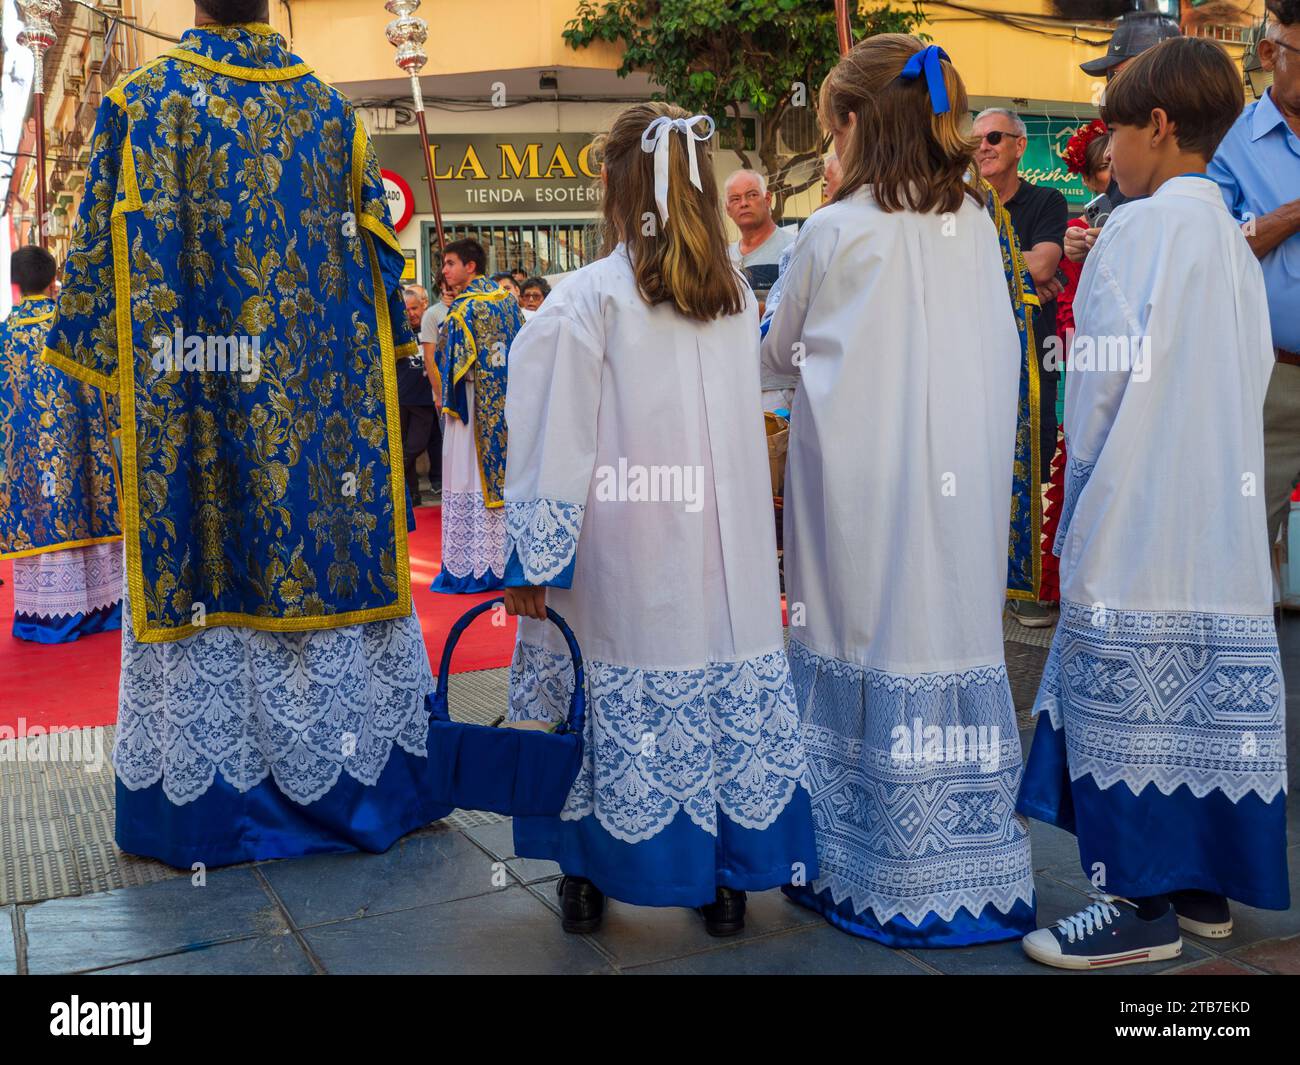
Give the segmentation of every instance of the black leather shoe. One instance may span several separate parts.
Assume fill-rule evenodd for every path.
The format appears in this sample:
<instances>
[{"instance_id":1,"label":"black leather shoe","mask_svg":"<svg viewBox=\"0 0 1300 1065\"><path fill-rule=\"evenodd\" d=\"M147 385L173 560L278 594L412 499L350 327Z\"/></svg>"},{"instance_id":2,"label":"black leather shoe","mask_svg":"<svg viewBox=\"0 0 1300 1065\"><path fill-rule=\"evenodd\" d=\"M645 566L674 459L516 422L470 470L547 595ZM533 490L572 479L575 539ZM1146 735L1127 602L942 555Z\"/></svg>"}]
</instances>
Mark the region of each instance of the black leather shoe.
<instances>
[{"instance_id":1,"label":"black leather shoe","mask_svg":"<svg viewBox=\"0 0 1300 1065\"><path fill-rule=\"evenodd\" d=\"M743 930L747 896L745 892L719 886L717 889L715 902L697 908L705 920L707 933L718 938L738 934Z\"/></svg>"},{"instance_id":2,"label":"black leather shoe","mask_svg":"<svg viewBox=\"0 0 1300 1065\"><path fill-rule=\"evenodd\" d=\"M605 896L591 881L584 878L565 875L557 883L557 893L561 901L563 931L578 934L586 934L596 931L602 922Z\"/></svg>"}]
</instances>

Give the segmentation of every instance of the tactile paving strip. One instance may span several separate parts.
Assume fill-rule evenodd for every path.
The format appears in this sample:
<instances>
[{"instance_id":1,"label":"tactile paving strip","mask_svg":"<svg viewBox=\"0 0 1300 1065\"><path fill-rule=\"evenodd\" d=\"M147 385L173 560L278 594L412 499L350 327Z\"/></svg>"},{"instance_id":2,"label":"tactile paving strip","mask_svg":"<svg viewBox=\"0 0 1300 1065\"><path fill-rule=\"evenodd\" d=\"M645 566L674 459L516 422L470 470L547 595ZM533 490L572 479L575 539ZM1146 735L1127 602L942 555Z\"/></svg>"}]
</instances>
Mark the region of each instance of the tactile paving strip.
<instances>
[{"instance_id":1,"label":"tactile paving strip","mask_svg":"<svg viewBox=\"0 0 1300 1065\"><path fill-rule=\"evenodd\" d=\"M14 757L19 740L3 741L14 749L0 753L0 905L82 895L188 875L190 871L175 869L160 862L123 853L113 844L114 778L109 760L115 729L111 726L88 731L96 735L81 747L95 767L71 761L31 761ZM488 724L506 711L508 670L503 668L451 675L449 701L453 719ZM445 820L459 829L469 828L505 820L498 815L458 809Z\"/></svg>"}]
</instances>

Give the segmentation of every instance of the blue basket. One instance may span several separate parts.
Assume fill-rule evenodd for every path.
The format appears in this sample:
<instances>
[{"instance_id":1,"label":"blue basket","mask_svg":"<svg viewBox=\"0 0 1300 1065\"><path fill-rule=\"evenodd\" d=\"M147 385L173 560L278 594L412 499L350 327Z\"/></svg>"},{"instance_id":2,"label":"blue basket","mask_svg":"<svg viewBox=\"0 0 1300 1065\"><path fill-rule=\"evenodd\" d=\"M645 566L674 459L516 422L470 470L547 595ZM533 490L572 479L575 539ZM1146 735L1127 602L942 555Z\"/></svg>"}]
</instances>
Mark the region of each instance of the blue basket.
<instances>
[{"instance_id":1,"label":"blue basket","mask_svg":"<svg viewBox=\"0 0 1300 1065\"><path fill-rule=\"evenodd\" d=\"M500 596L473 607L453 625L443 649L430 724L428 752L433 791L432 800L439 804L512 816L558 816L564 805L582 764L585 691L582 658L575 637L563 618L548 606L547 615L563 634L572 658L574 686L567 719L550 733L494 727L451 721L448 710L448 678L452 654L461 634L475 618L504 601Z\"/></svg>"}]
</instances>

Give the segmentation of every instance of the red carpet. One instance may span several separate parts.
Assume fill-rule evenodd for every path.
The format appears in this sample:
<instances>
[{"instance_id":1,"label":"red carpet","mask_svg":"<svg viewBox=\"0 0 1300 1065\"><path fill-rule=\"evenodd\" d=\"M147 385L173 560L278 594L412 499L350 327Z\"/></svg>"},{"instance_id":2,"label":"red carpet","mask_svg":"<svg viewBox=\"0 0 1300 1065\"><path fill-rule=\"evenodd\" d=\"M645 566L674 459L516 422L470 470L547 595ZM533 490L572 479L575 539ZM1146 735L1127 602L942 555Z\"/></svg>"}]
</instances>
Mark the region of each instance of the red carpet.
<instances>
[{"instance_id":1,"label":"red carpet","mask_svg":"<svg viewBox=\"0 0 1300 1065\"><path fill-rule=\"evenodd\" d=\"M0 727L16 728L20 716L29 730L32 725L77 727L112 724L116 718L120 659L120 633L114 632L85 637L71 644L47 646L16 640L11 636L13 611L12 562L0 562L0 590ZM437 506L417 509L417 528L410 536L411 577L414 597L432 667L436 674L447 632L458 618L474 604L490 598L490 594L454 596L431 593L429 588L440 568L440 515ZM464 672L506 666L510 661L515 631L514 618L497 627L490 615L477 619L459 642L452 664L452 672Z\"/></svg>"}]
</instances>

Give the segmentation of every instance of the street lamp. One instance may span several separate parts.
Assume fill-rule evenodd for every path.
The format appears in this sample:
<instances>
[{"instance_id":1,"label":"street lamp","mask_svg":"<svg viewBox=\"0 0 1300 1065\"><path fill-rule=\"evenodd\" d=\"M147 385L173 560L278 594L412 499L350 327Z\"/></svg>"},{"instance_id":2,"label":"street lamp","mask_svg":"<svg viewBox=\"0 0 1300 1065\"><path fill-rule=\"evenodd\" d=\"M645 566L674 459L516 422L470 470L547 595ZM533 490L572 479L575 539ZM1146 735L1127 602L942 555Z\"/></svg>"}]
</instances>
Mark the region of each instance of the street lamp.
<instances>
[{"instance_id":1,"label":"street lamp","mask_svg":"<svg viewBox=\"0 0 1300 1065\"><path fill-rule=\"evenodd\" d=\"M44 248L46 244L47 214L46 207L46 155L44 109L44 54L56 41L52 21L62 10L62 0L17 0L22 16L24 27L17 37L17 43L28 48L32 52L34 63L34 76L33 107L36 137L37 243Z\"/></svg>"},{"instance_id":2,"label":"street lamp","mask_svg":"<svg viewBox=\"0 0 1300 1065\"><path fill-rule=\"evenodd\" d=\"M421 0L386 0L385 9L398 17L386 25L386 37L396 49L395 62L410 78L415 110L421 138L428 182L432 201L438 246L440 254L445 242L442 220L428 135L422 92L418 77L428 58L423 46L427 38L427 21L412 14L420 5Z\"/></svg>"}]
</instances>

